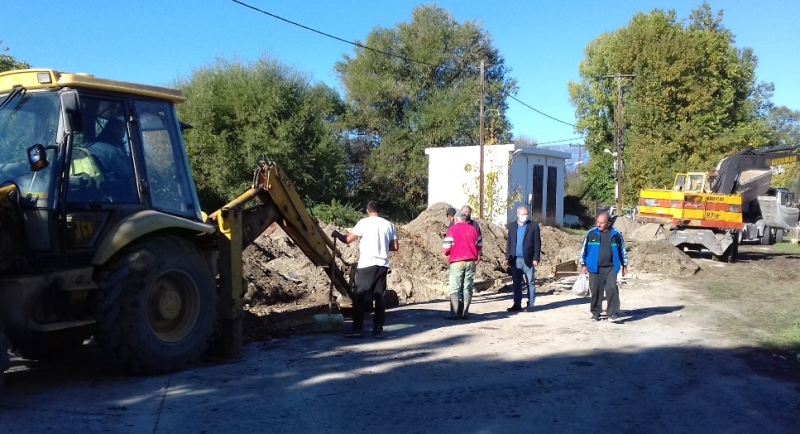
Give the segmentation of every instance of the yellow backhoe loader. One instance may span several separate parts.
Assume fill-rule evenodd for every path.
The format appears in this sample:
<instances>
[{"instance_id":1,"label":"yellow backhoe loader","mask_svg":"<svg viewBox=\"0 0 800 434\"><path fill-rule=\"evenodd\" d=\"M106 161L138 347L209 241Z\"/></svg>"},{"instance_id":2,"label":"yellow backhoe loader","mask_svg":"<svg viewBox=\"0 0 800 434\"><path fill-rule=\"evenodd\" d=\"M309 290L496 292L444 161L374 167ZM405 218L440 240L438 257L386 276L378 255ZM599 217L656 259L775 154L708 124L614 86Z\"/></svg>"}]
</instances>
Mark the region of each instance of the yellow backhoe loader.
<instances>
[{"instance_id":1,"label":"yellow backhoe loader","mask_svg":"<svg viewBox=\"0 0 800 434\"><path fill-rule=\"evenodd\" d=\"M330 267L336 251L333 243L305 208L287 175L273 162L263 162L256 168L251 189L211 215L201 212L174 105L185 100L179 90L102 79L83 74L70 74L44 69L0 72L0 373L9 367L9 349L26 358L50 357L75 349L89 336L116 362L134 373L158 373L176 370L200 357L208 348L212 335L221 334L221 356L236 358L242 343L242 251L273 223L279 224L316 266ZM352 294L342 269L326 270L342 298Z\"/></svg>"}]
</instances>

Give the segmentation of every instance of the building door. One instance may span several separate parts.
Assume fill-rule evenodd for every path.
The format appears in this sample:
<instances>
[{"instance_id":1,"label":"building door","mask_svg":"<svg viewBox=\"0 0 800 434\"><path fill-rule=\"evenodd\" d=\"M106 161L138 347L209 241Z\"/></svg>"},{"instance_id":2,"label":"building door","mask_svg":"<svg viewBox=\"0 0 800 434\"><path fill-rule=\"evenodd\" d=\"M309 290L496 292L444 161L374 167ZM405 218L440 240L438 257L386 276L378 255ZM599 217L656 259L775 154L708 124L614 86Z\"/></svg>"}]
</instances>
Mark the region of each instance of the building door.
<instances>
[{"instance_id":1,"label":"building door","mask_svg":"<svg viewBox=\"0 0 800 434\"><path fill-rule=\"evenodd\" d=\"M548 220L555 221L556 215L557 184L557 167L549 166L547 173L547 178L546 215Z\"/></svg>"},{"instance_id":2,"label":"building door","mask_svg":"<svg viewBox=\"0 0 800 434\"><path fill-rule=\"evenodd\" d=\"M534 165L533 167L531 204L530 205L532 217L535 215L542 215L544 208L544 194L545 190L544 169L544 165Z\"/></svg>"}]
</instances>

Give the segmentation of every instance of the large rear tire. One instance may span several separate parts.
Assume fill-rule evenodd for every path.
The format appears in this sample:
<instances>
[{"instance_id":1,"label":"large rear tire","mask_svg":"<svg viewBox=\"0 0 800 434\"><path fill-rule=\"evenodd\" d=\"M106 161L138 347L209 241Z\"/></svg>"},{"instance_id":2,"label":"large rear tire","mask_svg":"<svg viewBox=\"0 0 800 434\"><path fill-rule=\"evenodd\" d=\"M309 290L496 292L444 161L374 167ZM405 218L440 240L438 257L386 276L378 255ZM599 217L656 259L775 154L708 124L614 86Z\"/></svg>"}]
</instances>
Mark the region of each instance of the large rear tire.
<instances>
[{"instance_id":1,"label":"large rear tire","mask_svg":"<svg viewBox=\"0 0 800 434\"><path fill-rule=\"evenodd\" d=\"M96 339L100 347L118 363L134 373L154 374L174 371L198 359L207 349L217 315L217 301L216 280L207 261L192 244L178 237L163 236L147 239L124 249L100 274L96 308Z\"/></svg>"}]
</instances>

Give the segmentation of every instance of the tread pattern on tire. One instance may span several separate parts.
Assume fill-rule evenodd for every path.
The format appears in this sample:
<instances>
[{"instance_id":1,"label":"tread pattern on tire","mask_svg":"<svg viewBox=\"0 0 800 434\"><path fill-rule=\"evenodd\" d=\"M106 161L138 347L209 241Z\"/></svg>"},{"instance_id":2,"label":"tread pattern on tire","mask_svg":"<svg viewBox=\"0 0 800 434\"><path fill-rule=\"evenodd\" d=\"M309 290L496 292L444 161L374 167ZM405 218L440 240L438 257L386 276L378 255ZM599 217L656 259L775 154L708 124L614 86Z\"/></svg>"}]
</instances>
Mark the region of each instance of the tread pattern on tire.
<instances>
[{"instance_id":1,"label":"tread pattern on tire","mask_svg":"<svg viewBox=\"0 0 800 434\"><path fill-rule=\"evenodd\" d=\"M160 236L146 239L127 248L113 260L99 274L95 316L97 321L95 336L97 343L114 361L136 374L154 374L174 371L198 359L207 349L216 317L217 301L216 281L207 262L192 244L185 240L174 236ZM182 269L194 279L200 293L199 317L191 334L177 344L170 344L160 341L150 329L147 323L145 299L149 285L159 274L169 269Z\"/></svg>"}]
</instances>

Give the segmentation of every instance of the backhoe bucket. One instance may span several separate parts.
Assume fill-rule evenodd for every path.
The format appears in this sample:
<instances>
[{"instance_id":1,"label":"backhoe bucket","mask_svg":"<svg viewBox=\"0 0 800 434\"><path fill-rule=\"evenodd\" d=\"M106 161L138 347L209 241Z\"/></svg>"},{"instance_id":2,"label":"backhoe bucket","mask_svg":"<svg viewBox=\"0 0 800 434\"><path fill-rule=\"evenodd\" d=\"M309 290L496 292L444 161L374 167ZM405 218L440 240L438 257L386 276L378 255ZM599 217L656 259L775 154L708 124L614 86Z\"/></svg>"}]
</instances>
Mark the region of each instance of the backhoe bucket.
<instances>
[{"instance_id":1,"label":"backhoe bucket","mask_svg":"<svg viewBox=\"0 0 800 434\"><path fill-rule=\"evenodd\" d=\"M780 204L775 196L758 196L758 202L762 216L765 222L768 227L784 229L785 230L792 230L797 228L798 220L800 216L800 209L784 206Z\"/></svg>"},{"instance_id":2,"label":"backhoe bucket","mask_svg":"<svg viewBox=\"0 0 800 434\"><path fill-rule=\"evenodd\" d=\"M667 241L677 247L685 246L691 249L699 250L700 248L705 249L717 256L722 256L734 242L733 238L730 233L716 233L712 230L696 229L681 229L671 231L667 237Z\"/></svg>"}]
</instances>

